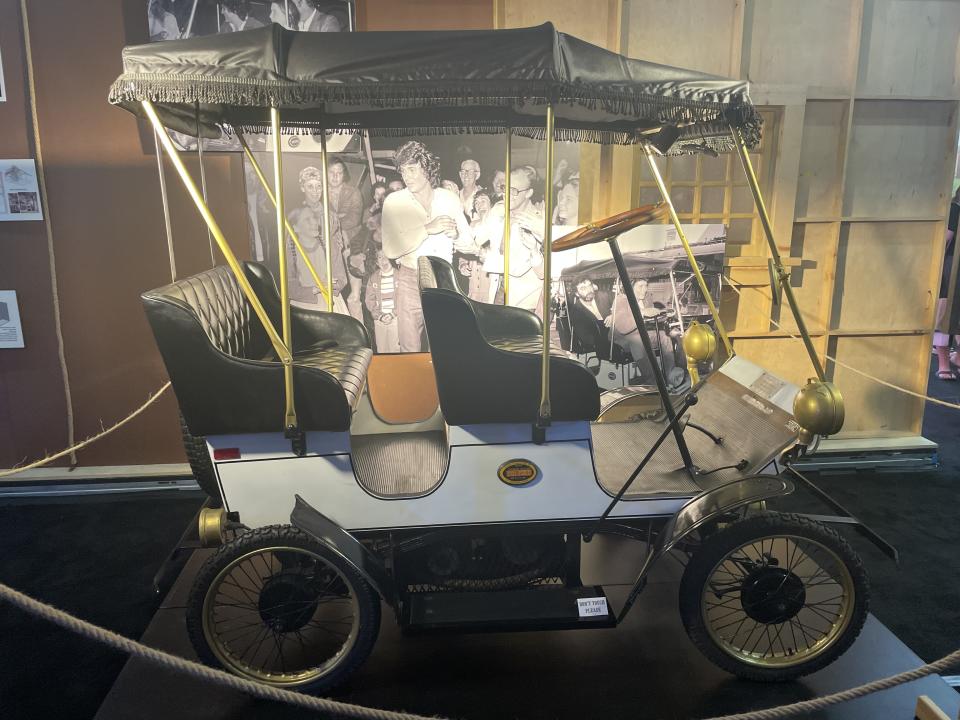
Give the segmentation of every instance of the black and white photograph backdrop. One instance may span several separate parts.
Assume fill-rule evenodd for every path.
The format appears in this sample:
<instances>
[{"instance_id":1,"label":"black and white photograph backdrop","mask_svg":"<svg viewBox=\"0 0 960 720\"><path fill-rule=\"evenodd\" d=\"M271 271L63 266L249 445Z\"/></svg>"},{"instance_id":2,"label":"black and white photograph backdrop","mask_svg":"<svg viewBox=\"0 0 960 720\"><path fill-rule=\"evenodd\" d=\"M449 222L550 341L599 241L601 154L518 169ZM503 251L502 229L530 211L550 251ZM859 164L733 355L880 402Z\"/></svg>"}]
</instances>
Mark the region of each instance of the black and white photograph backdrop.
<instances>
[{"instance_id":1,"label":"black and white photograph backdrop","mask_svg":"<svg viewBox=\"0 0 960 720\"><path fill-rule=\"evenodd\" d=\"M347 32L355 30L355 0L148 0L147 12L150 40L154 42L250 30L275 23L288 29L309 32ZM232 133L225 131L219 139L204 139L203 150L217 152L238 152L242 150L240 143ZM292 135L284 137L284 150L288 152L320 152L318 139L309 136ZM181 150L196 150L197 144L194 138L171 131L171 136ZM251 148L265 150L269 148L266 135L256 134L246 138Z\"/></svg>"},{"instance_id":2,"label":"black and white photograph backdrop","mask_svg":"<svg viewBox=\"0 0 960 720\"><path fill-rule=\"evenodd\" d=\"M462 291L477 301L503 303L503 232L506 141L503 135L460 135L366 139L366 135L330 135L328 139L332 249L333 308L364 321L379 352L419 352L427 349L415 272L417 258L425 254L441 257L452 263ZM516 137L512 144L512 183L509 304L541 313L544 211L545 143ZM327 279L322 201L323 177L319 153L283 153L284 201L287 218L323 282ZM245 169L253 256L267 265L276 276L279 268L275 210L247 159ZM573 143L557 143L554 187L554 238L578 225L579 175L577 169L579 146ZM292 300L309 306L326 307L326 303L291 240L285 243ZM258 151L255 155L266 176L272 177L272 154Z\"/></svg>"},{"instance_id":3,"label":"black and white photograph backdrop","mask_svg":"<svg viewBox=\"0 0 960 720\"><path fill-rule=\"evenodd\" d=\"M630 385L653 385L653 363L660 364L670 389L681 389L689 380L681 340L684 329L693 321L714 326L714 321L673 225L644 225L623 234L618 240L632 285L644 318L644 328L654 352L654 358L648 357L607 244L601 243L555 254L553 276L560 279L554 300L556 331L563 349L575 354L594 372L601 387L608 389ZM727 228L721 224L695 224L682 226L715 305L719 307Z\"/></svg>"}]
</instances>

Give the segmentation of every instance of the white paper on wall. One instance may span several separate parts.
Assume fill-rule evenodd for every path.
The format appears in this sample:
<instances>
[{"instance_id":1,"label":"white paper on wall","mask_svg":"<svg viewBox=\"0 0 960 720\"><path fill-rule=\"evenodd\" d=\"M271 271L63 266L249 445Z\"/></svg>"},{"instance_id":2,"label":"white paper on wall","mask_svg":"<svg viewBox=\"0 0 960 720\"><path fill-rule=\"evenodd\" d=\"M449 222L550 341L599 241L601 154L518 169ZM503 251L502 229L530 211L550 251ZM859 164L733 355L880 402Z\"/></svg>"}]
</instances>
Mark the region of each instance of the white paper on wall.
<instances>
[{"instance_id":1,"label":"white paper on wall","mask_svg":"<svg viewBox=\"0 0 960 720\"><path fill-rule=\"evenodd\" d=\"M14 290L0 290L0 349L24 348L24 341L16 294Z\"/></svg>"},{"instance_id":2,"label":"white paper on wall","mask_svg":"<svg viewBox=\"0 0 960 720\"><path fill-rule=\"evenodd\" d=\"M0 221L34 221L43 220L36 166L33 159L13 159L11 160L0 160Z\"/></svg>"}]
</instances>

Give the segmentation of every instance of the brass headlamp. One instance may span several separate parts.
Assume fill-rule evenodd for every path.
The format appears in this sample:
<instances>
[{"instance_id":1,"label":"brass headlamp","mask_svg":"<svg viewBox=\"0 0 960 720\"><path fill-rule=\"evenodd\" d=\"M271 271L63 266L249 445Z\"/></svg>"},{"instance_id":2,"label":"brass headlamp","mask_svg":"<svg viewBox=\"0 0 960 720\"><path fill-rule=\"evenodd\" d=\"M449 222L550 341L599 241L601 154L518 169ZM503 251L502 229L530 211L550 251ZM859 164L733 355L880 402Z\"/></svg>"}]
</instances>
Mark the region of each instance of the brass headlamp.
<instances>
[{"instance_id":1,"label":"brass headlamp","mask_svg":"<svg viewBox=\"0 0 960 720\"><path fill-rule=\"evenodd\" d=\"M844 403L841 393L833 383L811 378L794 399L793 411L796 421L800 425L799 442L808 446L816 435L827 436L835 434L842 428L845 416Z\"/></svg>"}]
</instances>

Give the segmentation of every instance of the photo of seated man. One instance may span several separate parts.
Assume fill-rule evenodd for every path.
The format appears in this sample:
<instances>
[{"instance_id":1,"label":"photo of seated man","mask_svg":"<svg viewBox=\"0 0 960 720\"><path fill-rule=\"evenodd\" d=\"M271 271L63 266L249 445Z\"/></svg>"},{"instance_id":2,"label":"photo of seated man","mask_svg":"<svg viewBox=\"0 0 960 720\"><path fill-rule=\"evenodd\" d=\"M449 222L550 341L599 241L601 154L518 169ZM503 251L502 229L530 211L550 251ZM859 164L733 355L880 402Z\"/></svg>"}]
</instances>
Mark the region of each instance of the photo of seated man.
<instances>
[{"instance_id":1,"label":"photo of seated man","mask_svg":"<svg viewBox=\"0 0 960 720\"><path fill-rule=\"evenodd\" d=\"M631 354L643 383L653 384L653 359L648 356L625 294L618 292L610 316L606 318L605 323L613 332L613 341ZM655 353L659 352L661 367L669 385L672 371L676 365L673 343L667 331L665 322L656 323L656 319L664 313L664 306L653 301L649 294L649 285L646 280L640 279L633 282L633 288L642 314L645 320L645 330Z\"/></svg>"}]
</instances>

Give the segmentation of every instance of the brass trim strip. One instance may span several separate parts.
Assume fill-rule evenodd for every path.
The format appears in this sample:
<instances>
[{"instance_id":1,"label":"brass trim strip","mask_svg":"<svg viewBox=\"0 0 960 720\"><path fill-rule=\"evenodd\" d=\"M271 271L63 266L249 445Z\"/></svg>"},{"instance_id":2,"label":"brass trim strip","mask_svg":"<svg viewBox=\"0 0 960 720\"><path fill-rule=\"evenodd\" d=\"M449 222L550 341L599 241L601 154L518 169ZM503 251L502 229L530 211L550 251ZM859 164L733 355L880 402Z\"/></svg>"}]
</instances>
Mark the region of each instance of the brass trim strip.
<instances>
[{"instance_id":1,"label":"brass trim strip","mask_svg":"<svg viewBox=\"0 0 960 720\"><path fill-rule=\"evenodd\" d=\"M728 355L732 357L735 354L732 345L698 265L695 256L682 228L681 224L654 158L653 151L648 143L643 143L643 150L662 198L668 208L671 220L686 254L692 270L707 304Z\"/></svg>"},{"instance_id":2,"label":"brass trim strip","mask_svg":"<svg viewBox=\"0 0 960 720\"><path fill-rule=\"evenodd\" d=\"M284 238L285 222L282 169L282 150L280 128L280 113L274 105L270 110L274 159L274 178L277 237ZM278 256L281 311L281 327L283 343L287 348L292 349L291 311L289 297L289 279L287 269L287 254L281 241ZM284 428L296 428L298 424L294 402L293 370L291 357L283 360L284 374L285 410Z\"/></svg>"},{"instance_id":3,"label":"brass trim strip","mask_svg":"<svg viewBox=\"0 0 960 720\"><path fill-rule=\"evenodd\" d=\"M322 189L325 255L327 279L327 290L326 297L328 305L328 311L333 311L333 285L332 280L333 276L332 259L332 242L330 220L329 189L328 184L328 157L325 128L321 128L321 155L323 176L322 181Z\"/></svg>"},{"instance_id":4,"label":"brass trim strip","mask_svg":"<svg viewBox=\"0 0 960 720\"><path fill-rule=\"evenodd\" d=\"M552 413L550 399L550 329L551 271L552 221L553 207L552 197L554 150L554 108L552 102L547 105L546 122L546 165L544 213L543 266L542 310L543 314L541 391L541 401L538 419L538 425L542 427L550 425Z\"/></svg>"},{"instance_id":5,"label":"brass trim strip","mask_svg":"<svg viewBox=\"0 0 960 720\"><path fill-rule=\"evenodd\" d=\"M158 134L154 131L155 154L156 154L165 228L166 234L168 255L171 277L171 282L175 282L177 278L177 273L172 231L172 227L169 206L169 201L163 161L163 155Z\"/></svg>"},{"instance_id":6,"label":"brass trim strip","mask_svg":"<svg viewBox=\"0 0 960 720\"><path fill-rule=\"evenodd\" d=\"M503 287L504 293L504 305L509 305L509 277L510 259L511 209L511 183L510 179L511 171L512 137L512 128L507 128L506 133L505 185L504 194L504 234L502 242L502 246L504 261Z\"/></svg>"},{"instance_id":7,"label":"brass trim strip","mask_svg":"<svg viewBox=\"0 0 960 720\"><path fill-rule=\"evenodd\" d=\"M825 374L819 357L814 347L791 286L789 272L784 266L774 238L769 216L760 190L758 181L749 156L749 151L739 129L731 126L731 134L751 190L773 261L773 270L785 294L800 335L819 380L825 381Z\"/></svg>"},{"instance_id":8,"label":"brass trim strip","mask_svg":"<svg viewBox=\"0 0 960 720\"><path fill-rule=\"evenodd\" d=\"M165 150L178 173L184 186L190 195L211 232L244 294L264 328L278 357L286 364L291 362L291 354L281 339L248 281L238 261L208 206L204 203L200 192L185 166L179 152L173 144L159 118L151 101L146 100L141 103L147 116L157 133Z\"/></svg>"},{"instance_id":9,"label":"brass trim strip","mask_svg":"<svg viewBox=\"0 0 960 720\"><path fill-rule=\"evenodd\" d=\"M306 252L299 240L288 219L284 218L284 224L287 232L310 273L315 284L325 299L327 299L327 291ZM276 198L262 169L249 147L243 134L237 131L237 136L240 143L271 203L276 207ZM283 242L278 242L278 252L284 253Z\"/></svg>"}]
</instances>

